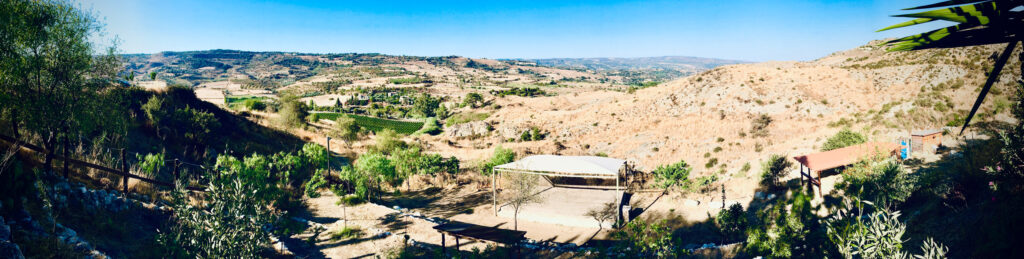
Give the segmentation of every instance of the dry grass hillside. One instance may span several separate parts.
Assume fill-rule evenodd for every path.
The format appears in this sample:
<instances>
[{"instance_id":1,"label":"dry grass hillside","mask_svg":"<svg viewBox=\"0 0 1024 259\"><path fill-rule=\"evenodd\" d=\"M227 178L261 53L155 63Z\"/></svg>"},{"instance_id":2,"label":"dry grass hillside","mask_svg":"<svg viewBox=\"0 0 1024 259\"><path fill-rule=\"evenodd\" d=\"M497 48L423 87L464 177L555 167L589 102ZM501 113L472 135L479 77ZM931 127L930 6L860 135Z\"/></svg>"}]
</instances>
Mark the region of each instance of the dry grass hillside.
<instances>
[{"instance_id":1,"label":"dry grass hillside","mask_svg":"<svg viewBox=\"0 0 1024 259\"><path fill-rule=\"evenodd\" d=\"M685 160L696 168L697 175L718 174L720 179L753 179L760 160L773 153L795 155L818 150L827 137L844 127L867 133L875 140L890 141L909 130L941 127L966 115L992 62L987 58L1001 46L985 46L962 49L893 53L887 53L874 41L862 47L839 52L809 62L770 62L724 66L632 93L616 91L584 91L554 96L529 98L510 96L497 99L492 106L484 109L493 114L485 120L494 130L478 137L463 137L461 141L447 142L453 136L463 136L469 133L454 134L450 131L468 130L473 127L448 125L447 134L425 138L434 150L458 155L466 159L483 159L495 145L514 148L522 153L554 153L584 155L604 154L633 161L642 169L651 170L659 165ZM1007 97L1012 94L1010 84L1020 71L1005 71L980 113L981 120L995 119L997 114L1006 113ZM550 134L542 141L507 142L533 127ZM772 119L765 136L751 133L753 120L763 114ZM753 167L750 173L740 171L748 161Z\"/></svg>"}]
</instances>

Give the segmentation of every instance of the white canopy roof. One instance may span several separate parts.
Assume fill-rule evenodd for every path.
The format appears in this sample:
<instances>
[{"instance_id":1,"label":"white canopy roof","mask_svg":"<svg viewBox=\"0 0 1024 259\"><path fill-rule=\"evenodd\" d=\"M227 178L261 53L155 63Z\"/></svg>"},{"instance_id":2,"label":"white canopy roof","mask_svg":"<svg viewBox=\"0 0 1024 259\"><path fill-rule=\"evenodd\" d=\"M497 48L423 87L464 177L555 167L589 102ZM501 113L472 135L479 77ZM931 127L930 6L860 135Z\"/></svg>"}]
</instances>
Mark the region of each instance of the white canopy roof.
<instances>
[{"instance_id":1,"label":"white canopy roof","mask_svg":"<svg viewBox=\"0 0 1024 259\"><path fill-rule=\"evenodd\" d=\"M533 155L514 162L496 166L493 168L497 171L503 171L521 173L527 173L560 176L579 177L602 178L616 178L619 174L620 170L625 166L625 160L604 157L590 156L569 156L547 155Z\"/></svg>"}]
</instances>

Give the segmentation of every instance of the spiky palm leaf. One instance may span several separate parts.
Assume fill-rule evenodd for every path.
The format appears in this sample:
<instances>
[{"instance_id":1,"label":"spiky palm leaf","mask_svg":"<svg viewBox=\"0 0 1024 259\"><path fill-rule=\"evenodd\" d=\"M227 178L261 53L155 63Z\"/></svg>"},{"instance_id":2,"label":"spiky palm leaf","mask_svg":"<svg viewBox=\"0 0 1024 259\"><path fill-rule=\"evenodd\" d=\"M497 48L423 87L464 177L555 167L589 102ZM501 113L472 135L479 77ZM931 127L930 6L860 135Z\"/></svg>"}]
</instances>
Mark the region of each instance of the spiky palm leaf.
<instances>
[{"instance_id":1,"label":"spiky palm leaf","mask_svg":"<svg viewBox=\"0 0 1024 259\"><path fill-rule=\"evenodd\" d=\"M990 0L986 1L968 0L950 0L933 4L909 8L903 10L915 10L947 7L939 9L909 14L895 15L895 17L906 17L915 19L884 28L878 31L883 31L941 20L959 23L955 25L897 39L884 43L889 46L888 51L904 51L937 48L949 48L1003 43L1007 43L1006 48L996 61L994 67L985 83L960 132L962 134L982 103L984 99L1008 60L1017 43L1024 38L1024 0Z\"/></svg>"}]
</instances>

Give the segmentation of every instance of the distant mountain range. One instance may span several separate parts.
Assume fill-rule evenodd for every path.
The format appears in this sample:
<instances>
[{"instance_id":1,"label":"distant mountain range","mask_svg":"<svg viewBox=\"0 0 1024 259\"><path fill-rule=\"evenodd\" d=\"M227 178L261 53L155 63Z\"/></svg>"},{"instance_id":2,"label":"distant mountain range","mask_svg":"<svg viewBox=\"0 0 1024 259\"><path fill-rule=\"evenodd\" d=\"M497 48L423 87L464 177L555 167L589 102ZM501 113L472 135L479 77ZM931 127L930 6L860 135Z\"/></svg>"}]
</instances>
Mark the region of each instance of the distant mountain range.
<instances>
[{"instance_id":1,"label":"distant mountain range","mask_svg":"<svg viewBox=\"0 0 1024 259\"><path fill-rule=\"evenodd\" d=\"M707 58L680 56L662 56L660 57L613 58L560 58L538 59L519 59L525 61L536 62L538 65L547 66L578 69L583 68L597 71L618 70L649 70L666 69L693 72L710 69L720 66L733 64L750 63L743 61Z\"/></svg>"}]
</instances>

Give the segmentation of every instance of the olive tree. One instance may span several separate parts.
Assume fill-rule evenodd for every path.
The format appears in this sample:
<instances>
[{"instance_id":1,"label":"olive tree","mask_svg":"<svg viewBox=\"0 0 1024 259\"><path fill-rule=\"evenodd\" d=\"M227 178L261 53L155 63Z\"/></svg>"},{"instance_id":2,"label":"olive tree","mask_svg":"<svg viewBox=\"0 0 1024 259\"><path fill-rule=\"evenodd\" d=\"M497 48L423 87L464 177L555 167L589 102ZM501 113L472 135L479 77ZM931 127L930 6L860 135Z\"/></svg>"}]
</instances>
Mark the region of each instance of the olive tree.
<instances>
[{"instance_id":1,"label":"olive tree","mask_svg":"<svg viewBox=\"0 0 1024 259\"><path fill-rule=\"evenodd\" d=\"M113 112L124 113L124 109L111 109L100 102L101 92L116 86L120 64L114 43L111 47L101 47L89 40L103 33L103 27L94 14L77 8L65 1L40 1L12 0L0 2L0 36L0 73L0 112L8 114L15 137L22 131L42 137L44 148L53 151L62 141L66 149L71 136L103 128L103 124L119 116L107 116ZM53 157L47 154L44 164L49 167Z\"/></svg>"}]
</instances>

